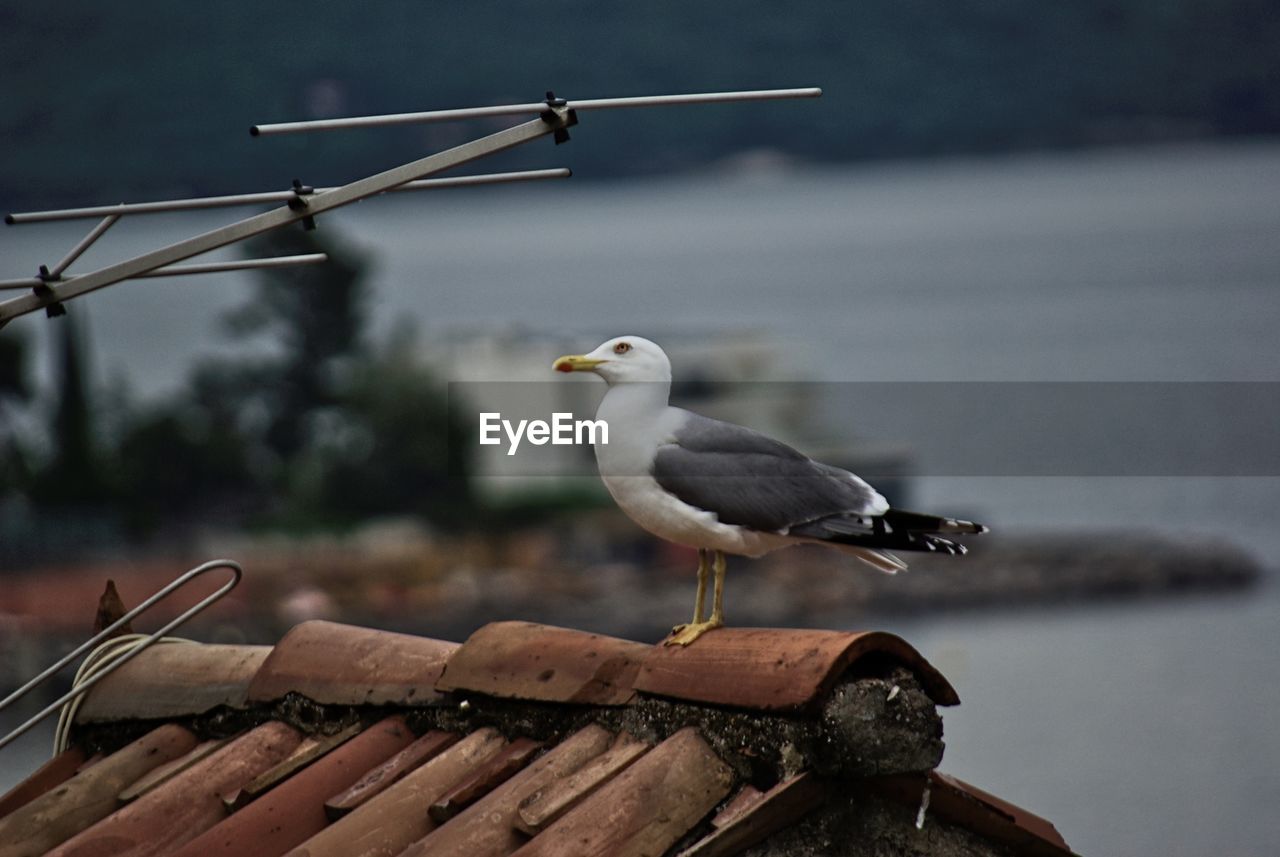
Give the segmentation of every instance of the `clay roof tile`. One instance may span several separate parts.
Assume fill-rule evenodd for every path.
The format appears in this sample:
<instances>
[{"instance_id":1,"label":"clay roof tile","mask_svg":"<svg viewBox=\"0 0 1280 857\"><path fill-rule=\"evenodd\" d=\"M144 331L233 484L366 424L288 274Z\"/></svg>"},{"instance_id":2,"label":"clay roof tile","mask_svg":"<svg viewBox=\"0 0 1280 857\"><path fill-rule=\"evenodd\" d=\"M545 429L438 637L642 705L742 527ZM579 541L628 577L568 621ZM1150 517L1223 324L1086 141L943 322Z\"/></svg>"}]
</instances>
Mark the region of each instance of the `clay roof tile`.
<instances>
[{"instance_id":1,"label":"clay roof tile","mask_svg":"<svg viewBox=\"0 0 1280 857\"><path fill-rule=\"evenodd\" d=\"M333 749L301 771L176 851L169 857L211 857L222 854L240 857L277 857L324 829L328 823L323 804L331 796L347 788L370 769L406 747L415 737L398 714L381 721Z\"/></svg>"},{"instance_id":2,"label":"clay roof tile","mask_svg":"<svg viewBox=\"0 0 1280 857\"><path fill-rule=\"evenodd\" d=\"M269 721L244 734L191 767L48 852L48 857L94 857L110 854L114 857L153 857L170 852L225 818L222 795L241 786L288 755L299 742L301 736L287 724Z\"/></svg>"},{"instance_id":3,"label":"clay roof tile","mask_svg":"<svg viewBox=\"0 0 1280 857\"><path fill-rule=\"evenodd\" d=\"M712 821L714 831L691 847L681 851L679 857L729 857L763 841L774 833L794 823L821 804L826 796L826 786L808 771L783 780L765 793L748 787Z\"/></svg>"},{"instance_id":4,"label":"clay roof tile","mask_svg":"<svg viewBox=\"0 0 1280 857\"><path fill-rule=\"evenodd\" d=\"M248 695L250 702L274 702L293 692L320 703L351 705L371 704L430 705L440 700L434 685L450 655L458 648L457 644L428 638L314 620L296 625L272 650L250 684Z\"/></svg>"},{"instance_id":5,"label":"clay roof tile","mask_svg":"<svg viewBox=\"0 0 1280 857\"><path fill-rule=\"evenodd\" d=\"M599 725L591 724L577 731L448 823L438 828L403 852L403 857L504 857L522 845L527 839L514 825L519 807L533 795L589 764L607 750L613 738L612 734Z\"/></svg>"},{"instance_id":6,"label":"clay roof tile","mask_svg":"<svg viewBox=\"0 0 1280 857\"><path fill-rule=\"evenodd\" d=\"M491 728L482 728L465 737L353 811L287 853L292 857L387 857L398 854L413 842L425 836L436 826L426 809L457 783L498 753L506 744L505 739Z\"/></svg>"},{"instance_id":7,"label":"clay roof tile","mask_svg":"<svg viewBox=\"0 0 1280 857\"><path fill-rule=\"evenodd\" d=\"M72 747L55 756L0 797L0 819L71 778L86 760L85 752L77 747Z\"/></svg>"},{"instance_id":8,"label":"clay roof tile","mask_svg":"<svg viewBox=\"0 0 1280 857\"><path fill-rule=\"evenodd\" d=\"M862 659L880 657L902 664L915 674L930 697L939 705L958 705L959 697L946 679L912 647L897 636L882 632L844 632L809 630L722 628L707 633L689 647L655 645L644 655L634 687L644 693L687 701L769 711L787 711L807 708L822 699L838 678Z\"/></svg>"},{"instance_id":9,"label":"clay roof tile","mask_svg":"<svg viewBox=\"0 0 1280 857\"><path fill-rule=\"evenodd\" d=\"M720 760L695 729L688 726L654 748L516 852L519 857L570 857L636 857L665 853L729 793L734 778L731 769Z\"/></svg>"},{"instance_id":10,"label":"clay roof tile","mask_svg":"<svg viewBox=\"0 0 1280 857\"><path fill-rule=\"evenodd\" d=\"M76 723L167 718L200 714L221 705L244 708L250 682L272 649L267 646L188 644L158 644L150 647L122 665L89 691L77 713Z\"/></svg>"},{"instance_id":11,"label":"clay roof tile","mask_svg":"<svg viewBox=\"0 0 1280 857\"><path fill-rule=\"evenodd\" d=\"M157 766L184 754L197 744L195 734L176 724L165 724L148 733L0 820L0 855L41 854L93 825L117 809L119 792Z\"/></svg>"},{"instance_id":12,"label":"clay roof tile","mask_svg":"<svg viewBox=\"0 0 1280 857\"><path fill-rule=\"evenodd\" d=\"M315 620L295 627L275 647L176 645L153 648L93 690L79 719L87 723L196 716L220 705L266 708L292 692L326 705L431 706L470 693L539 704L516 709L564 705L573 733L542 732L509 741L480 716L472 723L446 710L403 712L368 727L308 738L284 723L268 722L232 738L200 742L186 728L169 723L85 769L81 751L65 753L0 800L0 857L9 841L27 843L53 857L244 855L251 857L392 857L663 855L684 840L681 857L731 857L793 824L844 785L805 771L761 792L748 784L712 818L706 835L688 845L703 820L728 796L738 777L694 727L680 729L656 746L606 729L640 728L660 704L618 709L645 696L740 709L733 716L752 718L751 711L809 715L847 673L883 677L886 666L906 666L937 705L958 703L954 688L914 649L894 634L795 630L717 629L688 647L654 646L522 621L487 624L462 645ZM1067 857L1071 851L1049 822L935 770L926 774L866 779L883 796L917 807L926 784L932 793L928 812L1030 857ZM437 729L416 738L404 720ZM470 734L439 731L469 722Z\"/></svg>"},{"instance_id":13,"label":"clay roof tile","mask_svg":"<svg viewBox=\"0 0 1280 857\"><path fill-rule=\"evenodd\" d=\"M460 737L457 733L431 730L382 763L368 771L349 787L327 799L324 806L327 817L334 821L354 810L406 776L418 767L456 743Z\"/></svg>"},{"instance_id":14,"label":"clay roof tile","mask_svg":"<svg viewBox=\"0 0 1280 857\"><path fill-rule=\"evenodd\" d=\"M532 623L508 621L488 624L477 630L450 659L436 689L447 691L470 691L503 698L597 705L623 705L634 697L631 685L642 658L649 648L643 644L585 632Z\"/></svg>"},{"instance_id":15,"label":"clay roof tile","mask_svg":"<svg viewBox=\"0 0 1280 857\"><path fill-rule=\"evenodd\" d=\"M1068 845L1053 825L1043 818L994 796L963 781L935 770L926 775L908 775L878 778L874 786L885 796L914 808L921 805L926 783L929 791L925 820L931 815L944 819L1004 845L1014 854L1029 857L1073 857Z\"/></svg>"}]
</instances>

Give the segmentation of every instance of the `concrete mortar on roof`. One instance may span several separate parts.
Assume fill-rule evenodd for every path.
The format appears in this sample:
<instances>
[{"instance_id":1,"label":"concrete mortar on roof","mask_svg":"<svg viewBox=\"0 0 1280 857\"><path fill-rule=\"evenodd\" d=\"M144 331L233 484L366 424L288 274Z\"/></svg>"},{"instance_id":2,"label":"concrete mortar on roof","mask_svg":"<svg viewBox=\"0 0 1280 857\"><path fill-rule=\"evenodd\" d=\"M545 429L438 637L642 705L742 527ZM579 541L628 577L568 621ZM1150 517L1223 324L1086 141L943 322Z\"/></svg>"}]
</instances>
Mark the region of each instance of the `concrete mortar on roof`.
<instances>
[{"instance_id":1,"label":"concrete mortar on roof","mask_svg":"<svg viewBox=\"0 0 1280 857\"><path fill-rule=\"evenodd\" d=\"M442 705L409 709L386 706L321 705L295 693L273 704L240 710L226 708L178 721L204 739L230 736L269 720L283 721L308 734L331 734L355 722L371 723L399 710L417 735L433 729L466 733L489 725L509 738L524 736L551 744L592 722L656 744L687 726L696 726L715 751L744 780L766 786L805 767L825 776L848 778L923 771L935 768L943 756L942 725L934 704L910 672L896 667L884 677L848 677L837 684L820 711L810 715L765 713L646 698L626 706L603 707L509 700L459 693ZM112 752L156 725L152 722L90 724L77 729L77 741L92 751ZM896 685L900 691L887 699Z\"/></svg>"},{"instance_id":2,"label":"concrete mortar on roof","mask_svg":"<svg viewBox=\"0 0 1280 857\"><path fill-rule=\"evenodd\" d=\"M469 703L466 715L456 707L414 710L407 715L416 730L431 728L468 731L483 726L492 726L510 737L523 736L553 743L590 722L655 743L688 726L696 726L721 758L744 780L769 784L806 766L825 776L854 777L929 770L937 766L943 752L941 719L933 702L908 670L895 668L887 678L852 678L840 681L817 716L764 713L646 698L621 707L587 707L486 698L475 694L457 694ZM885 702L895 685L900 689L891 702Z\"/></svg>"}]
</instances>

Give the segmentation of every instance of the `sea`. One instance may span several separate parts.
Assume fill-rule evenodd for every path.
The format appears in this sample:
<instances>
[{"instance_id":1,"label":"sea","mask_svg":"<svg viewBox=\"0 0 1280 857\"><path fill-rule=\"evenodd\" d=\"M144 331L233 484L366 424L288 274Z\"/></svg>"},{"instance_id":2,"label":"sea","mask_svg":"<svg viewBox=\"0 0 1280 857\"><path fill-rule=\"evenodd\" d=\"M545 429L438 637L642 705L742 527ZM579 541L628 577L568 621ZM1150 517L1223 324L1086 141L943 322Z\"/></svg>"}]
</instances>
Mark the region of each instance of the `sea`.
<instances>
[{"instance_id":1,"label":"sea","mask_svg":"<svg viewBox=\"0 0 1280 857\"><path fill-rule=\"evenodd\" d=\"M321 227L366 252L372 263L371 325L379 335L408 322L423 336L523 331L579 343L583 350L619 333L713 341L749 331L777 345L772 377L829 384L1049 382L1250 384L1260 397L1272 396L1280 371L1280 142L1242 141L813 168L766 156L695 174L610 182L590 177L501 188L435 191L371 200L321 219ZM885 618L884 626L905 636L953 680L964 703L944 713L947 747L943 770L1049 818L1079 854L1263 856L1280 838L1280 734L1274 726L1280 705L1280 596L1269 572L1256 589L1225 595ZM1099 473L1096 468L921 474L912 482L913 505L964 510L1008 533L1072 534L1088 540L1144 533L1241 549L1270 572L1280 551L1280 473L1170 465L1150 472ZM219 319L252 293L247 275L215 275L119 284L68 304L88 325L99 388L145 400L179 390L194 360L242 348L224 337ZM226 223L235 214L205 212L124 221L80 263L87 269ZM21 277L60 258L88 226L63 224L0 229L0 277ZM0 753L0 788L17 780L47 752L44 736ZM36 345L35 373L49 377L52 323L35 314L12 325ZM1057 432L1066 460L1089 461L1097 435L1073 439ZM573 147L590 143L585 130L568 147L547 148L547 166L573 165ZM1258 415L1225 413L1215 417L1222 426ZM1198 442L1215 446L1210 423ZM1141 448L1144 438L1107 438Z\"/></svg>"}]
</instances>

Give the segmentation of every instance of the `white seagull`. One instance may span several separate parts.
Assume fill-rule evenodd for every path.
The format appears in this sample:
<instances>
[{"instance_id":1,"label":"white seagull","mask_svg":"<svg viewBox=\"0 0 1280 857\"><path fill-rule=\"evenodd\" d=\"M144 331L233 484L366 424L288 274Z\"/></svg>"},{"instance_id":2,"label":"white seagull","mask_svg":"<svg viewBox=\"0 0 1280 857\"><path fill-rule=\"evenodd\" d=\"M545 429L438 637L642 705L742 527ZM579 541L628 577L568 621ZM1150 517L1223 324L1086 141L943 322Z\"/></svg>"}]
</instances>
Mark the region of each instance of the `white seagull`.
<instances>
[{"instance_id":1,"label":"white seagull","mask_svg":"<svg viewBox=\"0 0 1280 857\"><path fill-rule=\"evenodd\" d=\"M673 629L666 645L689 645L705 632L723 625L723 590L727 553L757 557L774 550L802 543L825 543L891 575L907 565L886 549L964 554L965 547L941 535L986 533L987 527L972 522L892 509L885 498L855 474L813 460L786 445L750 429L668 406L672 367L661 347L640 336L623 336L606 341L588 354L560 356L552 366L558 372L588 371L601 376L609 386L596 415L608 424L608 442L594 444L601 479L620 508L640 526L661 538L699 550L698 585L693 621ZM704 618L709 553L713 554L714 590L711 617Z\"/></svg>"}]
</instances>

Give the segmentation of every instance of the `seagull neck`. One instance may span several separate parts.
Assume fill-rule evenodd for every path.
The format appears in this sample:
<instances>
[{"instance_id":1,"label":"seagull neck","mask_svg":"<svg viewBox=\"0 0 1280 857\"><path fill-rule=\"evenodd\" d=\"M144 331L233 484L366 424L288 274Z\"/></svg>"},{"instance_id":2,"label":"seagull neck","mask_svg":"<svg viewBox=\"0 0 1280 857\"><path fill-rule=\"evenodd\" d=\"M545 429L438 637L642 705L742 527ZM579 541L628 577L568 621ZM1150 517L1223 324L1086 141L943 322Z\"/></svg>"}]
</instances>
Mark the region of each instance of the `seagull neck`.
<instances>
[{"instance_id":1,"label":"seagull neck","mask_svg":"<svg viewBox=\"0 0 1280 857\"><path fill-rule=\"evenodd\" d=\"M661 414L668 404L670 389L670 381L623 382L611 385L602 400L597 415L608 420L610 416L627 415L632 419L644 414Z\"/></svg>"}]
</instances>

